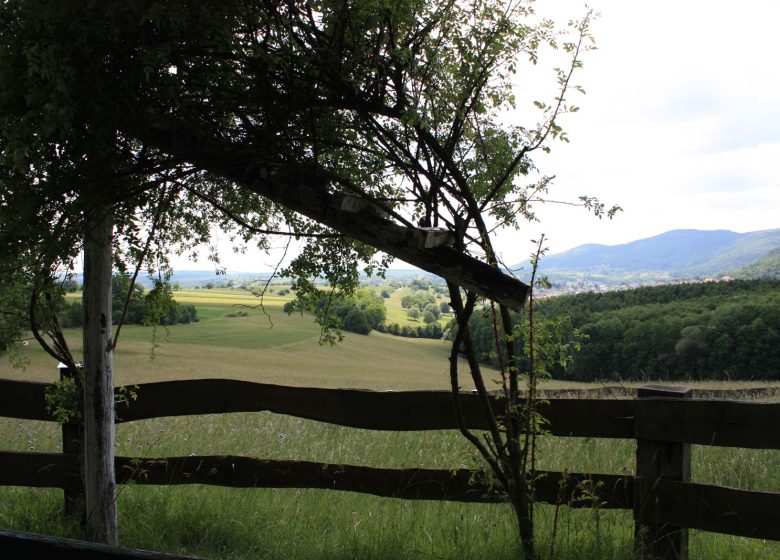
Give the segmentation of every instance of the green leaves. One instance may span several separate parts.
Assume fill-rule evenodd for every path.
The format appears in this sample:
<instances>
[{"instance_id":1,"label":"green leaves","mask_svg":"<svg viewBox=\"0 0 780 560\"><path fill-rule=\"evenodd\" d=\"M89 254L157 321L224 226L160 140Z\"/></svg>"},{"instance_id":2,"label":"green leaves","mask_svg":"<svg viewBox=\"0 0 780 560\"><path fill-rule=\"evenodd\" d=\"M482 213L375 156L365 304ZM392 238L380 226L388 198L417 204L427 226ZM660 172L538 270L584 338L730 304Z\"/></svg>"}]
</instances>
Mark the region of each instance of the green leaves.
<instances>
[{"instance_id":1,"label":"green leaves","mask_svg":"<svg viewBox=\"0 0 780 560\"><path fill-rule=\"evenodd\" d=\"M600 202L598 198L585 195L578 197L582 207L594 214L597 218L602 219L605 215L611 220L617 213L622 211L622 207L618 205L614 205L608 208L607 209L604 203Z\"/></svg>"},{"instance_id":2,"label":"green leaves","mask_svg":"<svg viewBox=\"0 0 780 560\"><path fill-rule=\"evenodd\" d=\"M53 384L45 390L44 397L46 404L46 410L54 419L58 423L63 424L77 422L81 419L81 410L83 397L81 385L75 377L65 377L53 383Z\"/></svg>"}]
</instances>

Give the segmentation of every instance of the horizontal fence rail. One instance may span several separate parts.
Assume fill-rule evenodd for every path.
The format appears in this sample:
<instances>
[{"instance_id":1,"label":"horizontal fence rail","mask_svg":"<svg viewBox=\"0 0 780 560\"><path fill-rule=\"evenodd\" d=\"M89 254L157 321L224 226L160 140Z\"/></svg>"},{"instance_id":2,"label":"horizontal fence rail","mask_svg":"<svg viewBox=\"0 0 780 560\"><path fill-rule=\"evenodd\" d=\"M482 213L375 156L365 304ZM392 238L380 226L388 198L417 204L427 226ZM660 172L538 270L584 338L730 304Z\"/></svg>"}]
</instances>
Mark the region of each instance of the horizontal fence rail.
<instances>
[{"instance_id":1,"label":"horizontal fence rail","mask_svg":"<svg viewBox=\"0 0 780 560\"><path fill-rule=\"evenodd\" d=\"M291 387L221 379L203 379L151 383L115 389L119 394L134 392L138 398L117 406L117 423L162 417L205 414L267 411L356 428L396 431L458 429L453 412L451 394L447 391L419 391L379 392L364 390ZM548 399L538 410L547 419L549 434L557 436L588 437L633 439L638 436L649 439L731 447L780 449L780 431L765 429L774 426L780 416L780 403L713 400L641 399ZM54 420L46 409L43 395L49 384L7 380L0 380L0 410L3 416L36 420ZM482 429L487 427L476 393L462 393L460 397L467 425L470 429ZM493 400L496 414L504 408L502 398Z\"/></svg>"},{"instance_id":2,"label":"horizontal fence rail","mask_svg":"<svg viewBox=\"0 0 780 560\"><path fill-rule=\"evenodd\" d=\"M221 379L205 379L144 384L115 390L122 398L133 392L137 399L118 399L117 423L172 416L266 411L356 428L399 431L458 429L450 391L377 391L282 386ZM746 448L780 449L780 432L774 428L780 416L780 403L691 399L691 391L649 389L642 398L572 398L572 391L561 392L565 398L550 398L539 405L550 435L559 436L633 439L644 446L709 445ZM117 482L140 484L203 484L248 488L315 488L354 491L386 497L487 503L502 501L473 470L396 469L302 461L275 461L239 456L190 456L155 458L116 457ZM536 501L580 507L633 509L637 522L656 526L668 525L757 538L780 540L780 493L749 491L658 477L576 473L540 472L535 484ZM79 457L74 453L37 453L0 451L0 484L70 489L79 484ZM0 416L51 421L43 396L50 384L0 380ZM463 392L459 396L467 427L478 430L488 427L476 394ZM492 401L496 414L503 410L503 400L497 396Z\"/></svg>"},{"instance_id":3,"label":"horizontal fence rail","mask_svg":"<svg viewBox=\"0 0 780 560\"><path fill-rule=\"evenodd\" d=\"M125 403L117 406L117 423L172 416L266 411L356 428L393 431L415 431L459 428L453 412L452 394L448 391L393 391L381 392L353 389L335 389L283 386L222 379L203 379L151 383L115 389ZM556 399L540 405L539 412L549 421L549 430L552 435L582 437L633 438L633 400L587 399ZM0 408L4 416L37 420L54 420L46 410L43 394L50 384L0 380ZM477 394L469 392L459 395L467 426L471 429L486 429L487 425ZM496 397L493 401L496 414L503 410L503 399ZM136 395L138 399L125 399L128 392Z\"/></svg>"},{"instance_id":4,"label":"horizontal fence rail","mask_svg":"<svg viewBox=\"0 0 780 560\"><path fill-rule=\"evenodd\" d=\"M342 490L393 498L481 503L498 503L504 500L484 482L480 482L482 472L468 469L380 468L355 465L286 460L266 460L240 456L185 456L181 457L151 458L116 457L116 481L120 484L171 485L200 484L239 488L301 488ZM573 507L600 507L608 509L627 509L632 507L633 478L620 475L549 472L541 471L536 482L535 490L537 501L554 504L560 503ZM0 485L39 487L68 488L75 482L78 471L78 457L74 454L15 452L0 452Z\"/></svg>"},{"instance_id":5,"label":"horizontal fence rail","mask_svg":"<svg viewBox=\"0 0 780 560\"><path fill-rule=\"evenodd\" d=\"M780 403L764 403L716 400L654 398L635 400L634 418L637 435L641 438L654 440L726 447L773 449L780 449L780 430L775 429L780 417Z\"/></svg>"},{"instance_id":6,"label":"horizontal fence rail","mask_svg":"<svg viewBox=\"0 0 780 560\"><path fill-rule=\"evenodd\" d=\"M780 493L749 491L714 485L658 479L650 480L636 476L633 483L641 487L649 485L658 499L650 500L639 506L639 520L652 523L666 523L683 527L740 536L773 540L780 540Z\"/></svg>"}]
</instances>

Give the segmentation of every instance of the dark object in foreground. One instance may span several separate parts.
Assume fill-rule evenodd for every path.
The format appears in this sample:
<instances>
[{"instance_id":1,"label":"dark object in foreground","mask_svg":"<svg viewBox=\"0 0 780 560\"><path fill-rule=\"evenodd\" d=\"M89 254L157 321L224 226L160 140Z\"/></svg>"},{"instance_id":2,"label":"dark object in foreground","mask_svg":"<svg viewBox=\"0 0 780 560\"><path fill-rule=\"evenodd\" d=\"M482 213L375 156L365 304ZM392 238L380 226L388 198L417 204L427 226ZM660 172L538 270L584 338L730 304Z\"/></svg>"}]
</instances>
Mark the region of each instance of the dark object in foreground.
<instances>
[{"instance_id":1,"label":"dark object in foreground","mask_svg":"<svg viewBox=\"0 0 780 560\"><path fill-rule=\"evenodd\" d=\"M29 558L33 557L52 558L59 560L101 560L110 559L143 560L195 560L199 557L175 555L165 553L118 547L108 545L31 533L0 530L0 548L5 558Z\"/></svg>"}]
</instances>

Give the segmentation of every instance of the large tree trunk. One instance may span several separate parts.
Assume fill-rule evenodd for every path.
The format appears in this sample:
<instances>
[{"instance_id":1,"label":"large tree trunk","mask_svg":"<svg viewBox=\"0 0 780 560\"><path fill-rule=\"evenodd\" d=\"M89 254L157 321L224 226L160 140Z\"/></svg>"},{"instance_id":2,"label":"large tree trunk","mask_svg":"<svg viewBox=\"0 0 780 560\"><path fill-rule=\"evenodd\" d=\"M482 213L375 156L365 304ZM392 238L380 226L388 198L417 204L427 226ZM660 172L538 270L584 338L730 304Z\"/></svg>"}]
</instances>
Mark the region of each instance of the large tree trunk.
<instances>
[{"instance_id":1,"label":"large tree trunk","mask_svg":"<svg viewBox=\"0 0 780 560\"><path fill-rule=\"evenodd\" d=\"M95 214L87 218L84 241L84 312L85 316L83 336L84 358L83 372L84 384L84 462L87 523L87 535L91 540L114 545L118 544L118 531L114 463L114 438L113 349L111 316L112 256L112 222L106 210L97 209Z\"/></svg>"}]
</instances>

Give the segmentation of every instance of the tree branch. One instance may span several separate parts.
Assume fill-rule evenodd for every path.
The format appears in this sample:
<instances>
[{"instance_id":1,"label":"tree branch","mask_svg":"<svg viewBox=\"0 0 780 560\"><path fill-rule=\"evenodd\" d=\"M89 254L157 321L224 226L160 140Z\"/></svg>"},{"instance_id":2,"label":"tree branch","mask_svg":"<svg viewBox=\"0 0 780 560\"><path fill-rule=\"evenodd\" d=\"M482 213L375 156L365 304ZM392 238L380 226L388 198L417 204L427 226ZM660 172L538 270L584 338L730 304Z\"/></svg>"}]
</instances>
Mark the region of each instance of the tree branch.
<instances>
[{"instance_id":1,"label":"tree branch","mask_svg":"<svg viewBox=\"0 0 780 560\"><path fill-rule=\"evenodd\" d=\"M137 135L152 145L243 186L253 192L406 262L437 275L516 310L522 307L527 297L528 286L516 279L509 277L496 268L445 245L429 248L424 247L420 239L420 232L414 228L403 227L378 215L370 208L357 212L342 210L336 202L336 193L329 192L331 185L343 183L344 179L316 165L301 163L285 163L257 157L253 147L209 136L198 126L184 121L154 116L151 127L132 130Z\"/></svg>"}]
</instances>

